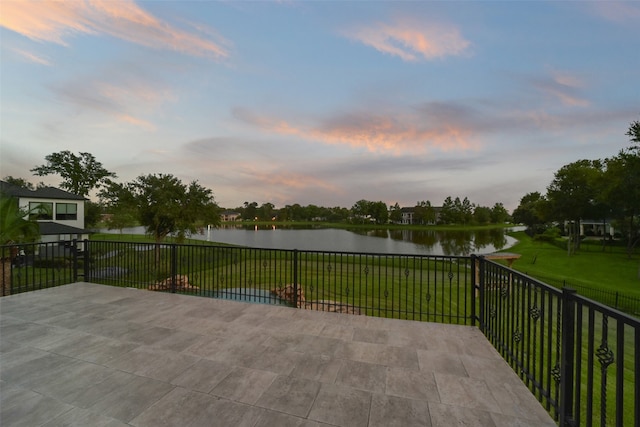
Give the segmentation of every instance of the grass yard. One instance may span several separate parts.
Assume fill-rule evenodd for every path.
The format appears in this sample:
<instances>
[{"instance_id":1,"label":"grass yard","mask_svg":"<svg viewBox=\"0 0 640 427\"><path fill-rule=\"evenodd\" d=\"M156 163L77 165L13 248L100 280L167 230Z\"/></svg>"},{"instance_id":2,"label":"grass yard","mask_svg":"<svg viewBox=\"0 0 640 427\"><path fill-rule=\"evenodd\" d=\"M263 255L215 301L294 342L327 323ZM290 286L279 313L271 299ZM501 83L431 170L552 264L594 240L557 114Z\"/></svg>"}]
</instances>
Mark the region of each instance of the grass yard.
<instances>
[{"instance_id":1,"label":"grass yard","mask_svg":"<svg viewBox=\"0 0 640 427\"><path fill-rule=\"evenodd\" d=\"M629 297L640 298L640 256L637 252L629 259L623 247L607 247L603 253L599 242L583 242L580 250L574 255L568 256L566 251L550 243L535 241L523 232L517 232L509 234L518 240L518 243L506 251L521 254L521 258L513 263L512 268L553 285L557 286L565 282L568 286L575 285L588 287L613 292L620 292Z\"/></svg>"}]
</instances>

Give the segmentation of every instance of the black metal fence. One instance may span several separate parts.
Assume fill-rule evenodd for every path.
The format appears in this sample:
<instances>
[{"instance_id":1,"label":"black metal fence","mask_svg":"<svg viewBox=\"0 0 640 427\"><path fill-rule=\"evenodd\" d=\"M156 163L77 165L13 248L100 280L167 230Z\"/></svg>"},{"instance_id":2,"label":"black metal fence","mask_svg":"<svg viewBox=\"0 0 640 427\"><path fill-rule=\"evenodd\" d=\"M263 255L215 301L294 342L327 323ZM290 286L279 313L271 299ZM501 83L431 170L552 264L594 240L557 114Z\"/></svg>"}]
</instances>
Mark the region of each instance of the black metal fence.
<instances>
[{"instance_id":1,"label":"black metal fence","mask_svg":"<svg viewBox=\"0 0 640 427\"><path fill-rule=\"evenodd\" d=\"M2 275L2 286L1 295L3 296L57 286L74 282L78 280L78 272L84 261L80 255L86 243L73 241L59 241L61 242L38 243L0 246L0 255Z\"/></svg>"},{"instance_id":2,"label":"black metal fence","mask_svg":"<svg viewBox=\"0 0 640 427\"><path fill-rule=\"evenodd\" d=\"M478 317L482 331L561 426L640 426L640 320L577 294L575 290L567 288L560 290L530 277L483 258L472 257L477 268L476 290L479 296Z\"/></svg>"},{"instance_id":3,"label":"black metal fence","mask_svg":"<svg viewBox=\"0 0 640 427\"><path fill-rule=\"evenodd\" d=\"M433 256L265 249L224 246L139 243L112 241L86 241L55 244L34 244L20 245L20 250L28 254L5 269L10 275L3 280L3 295L34 290L74 282L79 280L110 285L266 303L281 303L300 308L394 318L462 324L472 324L475 315L471 292L471 260L467 257Z\"/></svg>"},{"instance_id":4,"label":"black metal fence","mask_svg":"<svg viewBox=\"0 0 640 427\"><path fill-rule=\"evenodd\" d=\"M579 294L586 297L602 303L615 309L640 317L640 298L625 295L618 291L614 291L602 289L597 289L587 286L579 285L566 280L557 280L538 275L536 273L536 277L545 283L555 286L557 288L569 287L578 291Z\"/></svg>"},{"instance_id":5,"label":"black metal fence","mask_svg":"<svg viewBox=\"0 0 640 427\"><path fill-rule=\"evenodd\" d=\"M89 241L85 255L85 280L98 283L233 299L248 299L255 302L284 303L301 308L395 318L465 324L471 324L472 318L470 259L466 257L440 257L413 255L262 249L224 246L129 243L106 241Z\"/></svg>"},{"instance_id":6,"label":"black metal fence","mask_svg":"<svg viewBox=\"0 0 640 427\"><path fill-rule=\"evenodd\" d=\"M482 257L461 257L260 249L222 246L161 244L103 241L49 243L2 247L3 295L28 291L80 281L202 296L281 304L307 309L446 323L477 325L561 426L595 425L640 426L640 320L584 297L569 289L560 290Z\"/></svg>"}]
</instances>

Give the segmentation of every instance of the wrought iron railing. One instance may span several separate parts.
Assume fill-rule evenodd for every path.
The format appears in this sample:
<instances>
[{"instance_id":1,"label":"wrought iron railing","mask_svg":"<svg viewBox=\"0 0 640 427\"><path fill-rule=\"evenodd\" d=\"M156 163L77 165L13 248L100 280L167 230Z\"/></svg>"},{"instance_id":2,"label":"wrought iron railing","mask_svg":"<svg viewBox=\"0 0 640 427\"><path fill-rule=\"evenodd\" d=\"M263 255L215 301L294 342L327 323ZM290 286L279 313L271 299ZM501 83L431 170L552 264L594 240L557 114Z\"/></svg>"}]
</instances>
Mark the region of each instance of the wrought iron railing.
<instances>
[{"instance_id":1,"label":"wrought iron railing","mask_svg":"<svg viewBox=\"0 0 640 427\"><path fill-rule=\"evenodd\" d=\"M561 426L595 425L640 426L640 320L581 296L569 289L560 290L482 257L457 257L263 249L222 246L163 244L103 241L73 242L2 246L3 295L28 291L80 281L202 296L285 304L300 308L435 322L477 325Z\"/></svg>"},{"instance_id":2,"label":"wrought iron railing","mask_svg":"<svg viewBox=\"0 0 640 427\"><path fill-rule=\"evenodd\" d=\"M61 242L34 243L0 246L0 268L2 272L1 295L3 296L57 286L72 283L78 280L78 272L84 260L79 256L84 248L85 242L69 241L59 241Z\"/></svg>"},{"instance_id":3,"label":"wrought iron railing","mask_svg":"<svg viewBox=\"0 0 640 427\"><path fill-rule=\"evenodd\" d=\"M477 274L475 285L479 297L478 318L482 331L561 426L640 426L640 320L577 294L575 290L567 288L559 290L530 277L483 258L472 257Z\"/></svg>"},{"instance_id":4,"label":"wrought iron railing","mask_svg":"<svg viewBox=\"0 0 640 427\"><path fill-rule=\"evenodd\" d=\"M561 280L549 278L536 274L536 278L547 284L549 284L557 288L561 288L568 287L576 290L579 294L588 298L604 304L610 307L638 317L640 317L640 298L627 295L619 291L613 291L605 289L598 289L588 286L580 285L572 282L565 279Z\"/></svg>"},{"instance_id":5,"label":"wrought iron railing","mask_svg":"<svg viewBox=\"0 0 640 427\"><path fill-rule=\"evenodd\" d=\"M472 324L472 314L470 259L466 257L441 257L414 255L263 249L225 246L130 243L107 241L89 241L85 255L85 280L98 283L234 299L250 299L256 302L282 302L301 308L362 314L393 318L465 324Z\"/></svg>"}]
</instances>

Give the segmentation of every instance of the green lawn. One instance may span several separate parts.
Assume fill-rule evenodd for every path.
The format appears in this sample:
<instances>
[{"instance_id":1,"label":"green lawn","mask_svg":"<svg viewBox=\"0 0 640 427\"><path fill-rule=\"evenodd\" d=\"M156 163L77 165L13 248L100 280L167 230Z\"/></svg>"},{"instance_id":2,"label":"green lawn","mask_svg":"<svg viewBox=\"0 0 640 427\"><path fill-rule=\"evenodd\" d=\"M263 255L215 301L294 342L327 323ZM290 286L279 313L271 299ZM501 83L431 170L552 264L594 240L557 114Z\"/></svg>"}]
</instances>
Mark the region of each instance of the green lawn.
<instances>
[{"instance_id":1,"label":"green lawn","mask_svg":"<svg viewBox=\"0 0 640 427\"><path fill-rule=\"evenodd\" d=\"M569 256L566 250L549 243L535 241L523 232L518 232L509 234L519 240L517 244L505 251L521 254L521 258L512 265L514 269L554 285L562 284L565 280L567 286L574 285L583 286L613 292L619 292L629 297L640 298L640 256L636 253L629 259L623 247L609 247L603 252L599 242L584 242L576 254Z\"/></svg>"}]
</instances>

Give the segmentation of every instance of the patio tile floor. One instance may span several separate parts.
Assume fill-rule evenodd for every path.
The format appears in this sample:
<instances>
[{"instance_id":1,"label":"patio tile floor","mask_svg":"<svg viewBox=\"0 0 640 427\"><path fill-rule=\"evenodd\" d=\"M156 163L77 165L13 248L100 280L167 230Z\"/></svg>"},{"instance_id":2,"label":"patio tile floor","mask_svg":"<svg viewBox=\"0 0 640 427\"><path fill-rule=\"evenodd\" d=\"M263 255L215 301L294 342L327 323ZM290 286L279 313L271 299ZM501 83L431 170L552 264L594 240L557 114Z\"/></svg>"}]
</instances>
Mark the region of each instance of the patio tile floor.
<instances>
[{"instance_id":1,"label":"patio tile floor","mask_svg":"<svg viewBox=\"0 0 640 427\"><path fill-rule=\"evenodd\" d=\"M299 427L356 426L556 426L548 414L477 328L471 327L319 312L83 283L74 284L0 298L0 425L5 426L185 426L294 426Z\"/></svg>"}]
</instances>

